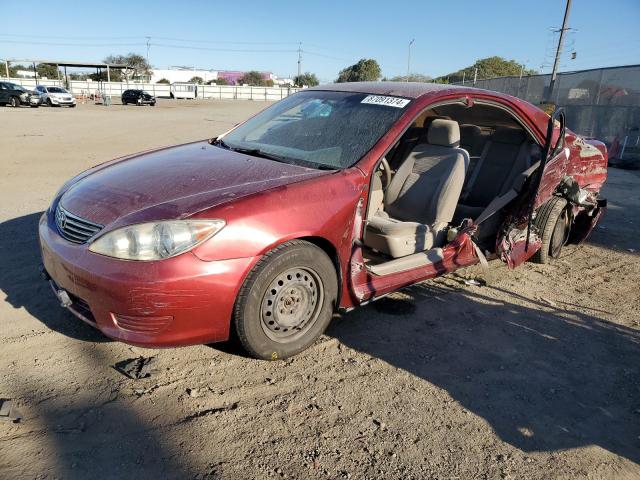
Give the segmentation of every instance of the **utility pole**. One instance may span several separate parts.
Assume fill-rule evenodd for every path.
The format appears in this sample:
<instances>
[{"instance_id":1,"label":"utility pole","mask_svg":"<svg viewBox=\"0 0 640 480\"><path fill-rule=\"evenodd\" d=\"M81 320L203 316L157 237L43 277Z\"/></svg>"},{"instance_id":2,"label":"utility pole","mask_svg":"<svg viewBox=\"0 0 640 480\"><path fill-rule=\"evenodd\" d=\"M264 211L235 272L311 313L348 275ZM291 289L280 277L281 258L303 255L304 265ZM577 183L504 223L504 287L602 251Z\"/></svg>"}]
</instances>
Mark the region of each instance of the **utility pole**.
<instances>
[{"instance_id":1,"label":"utility pole","mask_svg":"<svg viewBox=\"0 0 640 480\"><path fill-rule=\"evenodd\" d=\"M301 75L302 55L302 42L299 42L298 53L297 71L298 81Z\"/></svg>"},{"instance_id":2,"label":"utility pole","mask_svg":"<svg viewBox=\"0 0 640 480\"><path fill-rule=\"evenodd\" d=\"M551 80L547 92L546 99L545 97L546 102L550 102L553 90L556 82L557 72L563 47L565 30L568 30L567 26L570 10L571 4L571 0L567 0L564 16L562 27L559 32L559 39L554 63L551 75Z\"/></svg>"},{"instance_id":3,"label":"utility pole","mask_svg":"<svg viewBox=\"0 0 640 480\"><path fill-rule=\"evenodd\" d=\"M410 69L411 47L415 40L416 39L412 39L409 43L408 45L408 49L407 68L407 73L406 82L409 82L410 70Z\"/></svg>"},{"instance_id":4,"label":"utility pole","mask_svg":"<svg viewBox=\"0 0 640 480\"><path fill-rule=\"evenodd\" d=\"M148 66L149 64L149 59L150 41L151 37L149 36L144 37L146 38L146 62Z\"/></svg>"},{"instance_id":5,"label":"utility pole","mask_svg":"<svg viewBox=\"0 0 640 480\"><path fill-rule=\"evenodd\" d=\"M474 88L476 86L477 78L478 69L479 68L475 67L474 76L473 84Z\"/></svg>"}]
</instances>

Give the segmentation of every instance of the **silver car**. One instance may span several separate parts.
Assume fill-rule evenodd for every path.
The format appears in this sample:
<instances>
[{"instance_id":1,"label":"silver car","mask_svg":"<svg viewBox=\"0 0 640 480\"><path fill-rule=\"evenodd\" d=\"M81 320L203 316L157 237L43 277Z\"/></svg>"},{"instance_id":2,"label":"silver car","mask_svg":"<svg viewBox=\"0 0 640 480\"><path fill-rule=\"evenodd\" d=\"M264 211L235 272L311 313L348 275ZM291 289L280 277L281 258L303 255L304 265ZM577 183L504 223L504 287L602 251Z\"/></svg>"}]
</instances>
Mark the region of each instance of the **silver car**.
<instances>
[{"instance_id":1,"label":"silver car","mask_svg":"<svg viewBox=\"0 0 640 480\"><path fill-rule=\"evenodd\" d=\"M51 86L39 85L34 89L41 96L41 103L50 106L61 106L65 105L71 107L76 107L76 100L66 89L56 86Z\"/></svg>"}]
</instances>

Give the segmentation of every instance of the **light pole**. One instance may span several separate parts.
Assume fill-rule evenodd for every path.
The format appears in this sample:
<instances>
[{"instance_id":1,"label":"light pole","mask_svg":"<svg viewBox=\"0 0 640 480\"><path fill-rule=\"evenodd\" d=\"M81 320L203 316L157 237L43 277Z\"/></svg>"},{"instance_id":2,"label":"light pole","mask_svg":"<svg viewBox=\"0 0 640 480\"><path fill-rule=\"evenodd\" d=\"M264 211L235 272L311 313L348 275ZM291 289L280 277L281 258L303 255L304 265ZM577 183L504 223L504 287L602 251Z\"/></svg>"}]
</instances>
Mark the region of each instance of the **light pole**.
<instances>
[{"instance_id":1,"label":"light pole","mask_svg":"<svg viewBox=\"0 0 640 480\"><path fill-rule=\"evenodd\" d=\"M409 82L410 68L411 51L411 47L415 40L416 39L412 39L409 43L408 46L408 50L407 69L407 74L406 81Z\"/></svg>"}]
</instances>

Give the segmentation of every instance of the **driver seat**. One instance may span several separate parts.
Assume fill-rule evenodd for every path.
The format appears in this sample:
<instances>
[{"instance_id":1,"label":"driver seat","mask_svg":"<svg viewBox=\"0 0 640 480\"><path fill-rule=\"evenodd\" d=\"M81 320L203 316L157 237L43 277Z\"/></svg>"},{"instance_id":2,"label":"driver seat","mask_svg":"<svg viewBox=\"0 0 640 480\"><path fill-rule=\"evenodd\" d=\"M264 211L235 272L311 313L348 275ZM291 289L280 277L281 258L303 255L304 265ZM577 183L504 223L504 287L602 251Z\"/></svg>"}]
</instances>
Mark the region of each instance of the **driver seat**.
<instances>
[{"instance_id":1,"label":"driver seat","mask_svg":"<svg viewBox=\"0 0 640 480\"><path fill-rule=\"evenodd\" d=\"M466 150L459 148L460 132L458 123L451 120L437 119L432 122L427 131L426 140L415 146L393 176L384 197L383 208L375 212L368 220L365 232L364 245L395 258L401 257L443 245L446 240L446 230L453 217L461 193L469 162L469 156Z\"/></svg>"}]
</instances>

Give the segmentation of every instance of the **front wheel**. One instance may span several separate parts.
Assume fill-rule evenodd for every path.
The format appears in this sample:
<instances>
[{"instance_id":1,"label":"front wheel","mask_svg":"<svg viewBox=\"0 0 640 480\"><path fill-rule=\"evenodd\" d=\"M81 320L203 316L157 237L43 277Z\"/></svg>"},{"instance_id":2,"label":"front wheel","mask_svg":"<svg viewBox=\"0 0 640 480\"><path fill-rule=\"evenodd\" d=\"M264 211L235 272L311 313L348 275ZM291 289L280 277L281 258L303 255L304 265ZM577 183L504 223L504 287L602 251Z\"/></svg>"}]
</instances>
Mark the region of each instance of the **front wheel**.
<instances>
[{"instance_id":1,"label":"front wheel","mask_svg":"<svg viewBox=\"0 0 640 480\"><path fill-rule=\"evenodd\" d=\"M16 108L20 106L20 101L18 97L11 97L10 100L10 106L14 108Z\"/></svg>"},{"instance_id":2,"label":"front wheel","mask_svg":"<svg viewBox=\"0 0 640 480\"><path fill-rule=\"evenodd\" d=\"M558 258L569 237L571 222L567 206L568 202L563 198L557 197L553 197L541 206L538 210L534 223L538 230L541 237L542 243L541 247L532 258L533 262L544 264L550 262L551 258Z\"/></svg>"},{"instance_id":3,"label":"front wheel","mask_svg":"<svg viewBox=\"0 0 640 480\"><path fill-rule=\"evenodd\" d=\"M49 99L48 98L46 102L48 107L53 107L53 104L51 100Z\"/></svg>"},{"instance_id":4,"label":"front wheel","mask_svg":"<svg viewBox=\"0 0 640 480\"><path fill-rule=\"evenodd\" d=\"M290 357L309 347L324 331L330 322L336 306L338 284L334 264L327 254L317 246L306 241L294 240L280 245L263 256L248 275L238 295L234 309L233 322L237 336L247 353L257 358L274 360Z\"/></svg>"}]
</instances>

